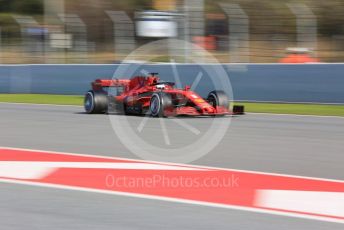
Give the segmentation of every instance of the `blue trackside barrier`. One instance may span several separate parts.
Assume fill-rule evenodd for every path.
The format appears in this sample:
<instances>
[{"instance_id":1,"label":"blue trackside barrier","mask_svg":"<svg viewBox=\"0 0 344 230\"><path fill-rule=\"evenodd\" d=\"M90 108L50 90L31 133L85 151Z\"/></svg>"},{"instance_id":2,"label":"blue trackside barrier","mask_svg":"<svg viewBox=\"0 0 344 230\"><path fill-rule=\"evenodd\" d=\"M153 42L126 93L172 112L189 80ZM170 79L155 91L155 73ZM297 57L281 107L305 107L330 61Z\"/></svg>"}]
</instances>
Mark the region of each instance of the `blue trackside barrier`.
<instances>
[{"instance_id":1,"label":"blue trackside barrier","mask_svg":"<svg viewBox=\"0 0 344 230\"><path fill-rule=\"evenodd\" d=\"M211 89L211 82L209 76L211 73L212 68L218 68L223 67L228 75L232 85L234 100L252 101L325 103L344 103L344 64L255 64L223 64L223 66L206 64L202 65L188 64L177 64L176 67L178 74L183 84L191 84L201 70L203 74L203 76L196 90L200 94L205 96ZM90 87L90 82L97 78L112 78L115 71L119 68L119 64L90 65L83 64L79 65L0 65L0 93L32 93L55 94L84 94ZM140 76L142 72L158 72L161 78L165 80L174 81L174 72L171 64L146 64L144 65L127 65L131 75L139 74ZM206 72L204 69L211 70Z\"/></svg>"}]
</instances>

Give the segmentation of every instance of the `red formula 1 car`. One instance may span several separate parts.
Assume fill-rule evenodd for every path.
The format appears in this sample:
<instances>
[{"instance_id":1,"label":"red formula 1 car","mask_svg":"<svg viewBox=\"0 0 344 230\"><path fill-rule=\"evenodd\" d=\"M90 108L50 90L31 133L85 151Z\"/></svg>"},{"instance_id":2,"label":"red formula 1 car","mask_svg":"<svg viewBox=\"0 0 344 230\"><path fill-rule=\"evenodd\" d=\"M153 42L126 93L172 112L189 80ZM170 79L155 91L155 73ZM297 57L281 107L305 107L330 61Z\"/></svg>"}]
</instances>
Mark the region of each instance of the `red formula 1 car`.
<instances>
[{"instance_id":1,"label":"red formula 1 car","mask_svg":"<svg viewBox=\"0 0 344 230\"><path fill-rule=\"evenodd\" d=\"M183 115L201 116L203 115L210 116L240 114L244 113L244 106L234 106L232 111L229 110L229 100L226 94L222 91L211 91L205 100L187 86L183 89L174 88L174 82L163 82L157 77L157 73L151 73L148 77L140 76L133 77L132 79L106 80L98 79L92 82L92 89L86 93L84 101L84 106L86 113L115 113L122 112L126 114L148 114L154 117L165 117Z\"/></svg>"}]
</instances>

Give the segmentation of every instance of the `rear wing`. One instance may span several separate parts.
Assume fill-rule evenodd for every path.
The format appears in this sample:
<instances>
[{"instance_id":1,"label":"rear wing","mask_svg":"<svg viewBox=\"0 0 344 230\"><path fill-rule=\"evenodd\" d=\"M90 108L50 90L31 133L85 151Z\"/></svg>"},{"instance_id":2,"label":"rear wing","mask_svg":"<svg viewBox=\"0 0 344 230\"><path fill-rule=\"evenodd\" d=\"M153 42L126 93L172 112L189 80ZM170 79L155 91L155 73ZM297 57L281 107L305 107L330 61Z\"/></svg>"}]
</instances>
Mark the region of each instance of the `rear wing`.
<instances>
[{"instance_id":1,"label":"rear wing","mask_svg":"<svg viewBox=\"0 0 344 230\"><path fill-rule=\"evenodd\" d=\"M112 80L104 79L97 79L91 83L93 91L94 90L100 90L105 87L126 87L130 82L130 80L128 79L110 79Z\"/></svg>"}]
</instances>

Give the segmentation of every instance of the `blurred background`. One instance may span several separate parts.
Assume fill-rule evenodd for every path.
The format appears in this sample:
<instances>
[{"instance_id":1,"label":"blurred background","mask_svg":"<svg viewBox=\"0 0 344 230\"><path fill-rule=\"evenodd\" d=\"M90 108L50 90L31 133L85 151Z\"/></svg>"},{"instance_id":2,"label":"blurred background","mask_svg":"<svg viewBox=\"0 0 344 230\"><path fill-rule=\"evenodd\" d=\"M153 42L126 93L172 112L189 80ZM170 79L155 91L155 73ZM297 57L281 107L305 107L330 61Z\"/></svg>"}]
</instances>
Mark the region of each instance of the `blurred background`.
<instances>
[{"instance_id":1,"label":"blurred background","mask_svg":"<svg viewBox=\"0 0 344 230\"><path fill-rule=\"evenodd\" d=\"M300 0L296 1L280 0L123 0L75 0L71 1L57 0L0 0L0 63L4 64L27 63L119 63L134 50L144 44L161 39L181 39L202 47L215 56L218 61L224 63L296 63L319 62L344 62L344 0ZM155 62L169 62L169 51L165 54L151 54L150 61ZM182 56L174 60L178 62L186 62L186 58Z\"/></svg>"}]
</instances>

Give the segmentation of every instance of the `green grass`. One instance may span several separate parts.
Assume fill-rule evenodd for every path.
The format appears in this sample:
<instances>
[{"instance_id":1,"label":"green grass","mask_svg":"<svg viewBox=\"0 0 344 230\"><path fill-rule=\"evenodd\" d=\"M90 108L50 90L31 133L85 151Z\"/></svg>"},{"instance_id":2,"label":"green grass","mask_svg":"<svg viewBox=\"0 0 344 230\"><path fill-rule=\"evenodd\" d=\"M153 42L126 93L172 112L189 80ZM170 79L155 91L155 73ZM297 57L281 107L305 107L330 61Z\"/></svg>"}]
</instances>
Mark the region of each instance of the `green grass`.
<instances>
[{"instance_id":1,"label":"green grass","mask_svg":"<svg viewBox=\"0 0 344 230\"><path fill-rule=\"evenodd\" d=\"M309 104L291 104L259 103L235 103L237 104L244 105L247 112L262 113L286 114L311 115L332 116L344 116L344 105L331 105Z\"/></svg>"},{"instance_id":2,"label":"green grass","mask_svg":"<svg viewBox=\"0 0 344 230\"><path fill-rule=\"evenodd\" d=\"M38 94L0 94L0 102L22 103L26 103L45 104L68 105L82 105L83 101L83 96L61 95Z\"/></svg>"},{"instance_id":3,"label":"green grass","mask_svg":"<svg viewBox=\"0 0 344 230\"><path fill-rule=\"evenodd\" d=\"M344 117L344 105L330 105L308 104L286 104L264 103L239 103L239 102L235 104L245 105L245 112L264 113L287 114L314 115L331 116L340 116ZM0 102L23 103L49 104L66 105L83 105L83 96L67 95L59 95L37 94L0 94Z\"/></svg>"}]
</instances>

